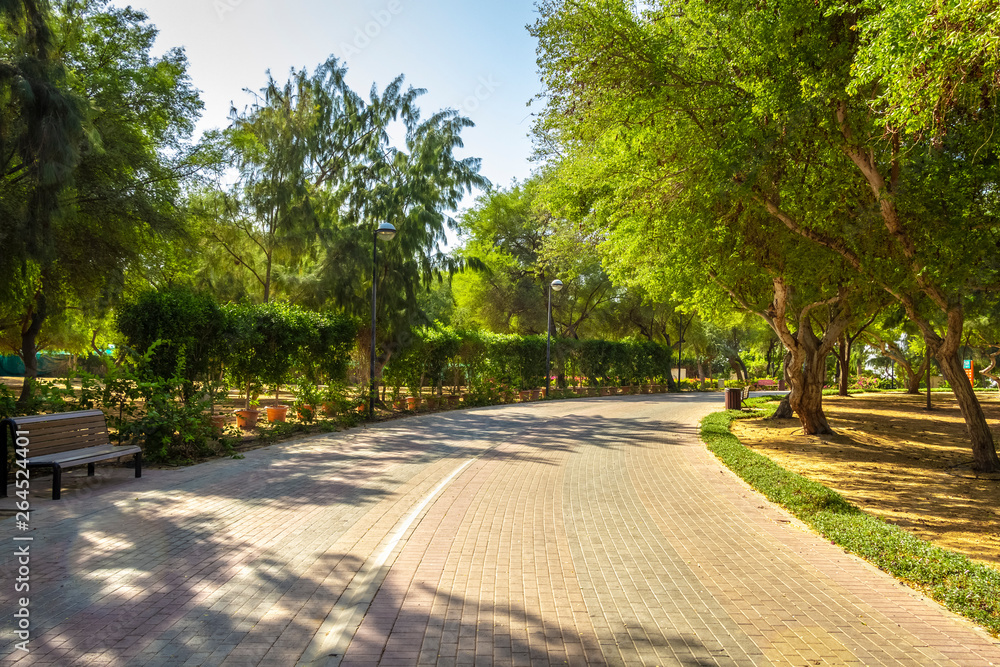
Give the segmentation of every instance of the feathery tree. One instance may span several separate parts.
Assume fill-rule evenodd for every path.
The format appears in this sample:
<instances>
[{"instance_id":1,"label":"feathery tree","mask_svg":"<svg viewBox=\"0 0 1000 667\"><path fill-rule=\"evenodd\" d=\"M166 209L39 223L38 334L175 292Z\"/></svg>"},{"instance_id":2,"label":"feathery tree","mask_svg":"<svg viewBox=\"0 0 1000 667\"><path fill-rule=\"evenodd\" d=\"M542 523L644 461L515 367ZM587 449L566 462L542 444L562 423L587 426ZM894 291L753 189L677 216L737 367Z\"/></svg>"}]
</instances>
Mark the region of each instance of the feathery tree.
<instances>
[{"instance_id":1,"label":"feathery tree","mask_svg":"<svg viewBox=\"0 0 1000 667\"><path fill-rule=\"evenodd\" d=\"M201 166L186 143L201 105L187 77L185 53L177 48L156 59L149 55L157 32L140 11L110 7L105 0L55 3L51 17L44 13L45 3L4 4L2 38L4 87L2 115L3 205L6 210L0 238L13 261L4 265L3 288L23 297L12 302L21 328L21 354L27 368L22 398L26 397L36 370L37 339L48 316L69 304L100 310L125 287L127 271L139 267L163 242L163 234L179 230L176 206L180 180Z\"/></svg>"},{"instance_id":2,"label":"feathery tree","mask_svg":"<svg viewBox=\"0 0 1000 667\"><path fill-rule=\"evenodd\" d=\"M595 240L578 222L581 215L572 211L559 211L550 197L546 175L538 175L507 189L497 188L481 196L474 207L462 216L464 242L459 255L475 262L482 270L464 274L458 281L457 294L459 308L470 314L471 321L497 332L531 334L546 331L548 284L557 277L566 285L553 302L553 333L567 338L581 338L581 330L592 329L593 318L617 296L602 267Z\"/></svg>"},{"instance_id":3,"label":"feathery tree","mask_svg":"<svg viewBox=\"0 0 1000 667\"><path fill-rule=\"evenodd\" d=\"M240 181L229 193L201 193L196 201L205 219L215 210L220 221L205 223L231 262L250 274L266 303L277 291L292 302L318 309L333 309L357 316L369 314L373 233L379 222L388 221L398 228L393 242L380 244L378 317L382 348L390 355L414 324L425 323L417 294L443 272L456 270L461 262L441 252L446 230L457 226L446 212L456 209L465 193L488 184L479 174L479 160L455 155L462 146L461 132L472 123L454 110L443 110L423 118L416 102L424 90L406 87L402 75L380 91L374 86L366 100L352 91L343 79L347 71L333 56L314 71L299 70L282 86L269 76L268 84L246 112L232 114L233 122L224 137L240 171ZM235 293L241 285L207 265L200 276ZM405 134L401 146L393 142L393 124L401 126ZM371 332L363 329L358 336L370 336Z\"/></svg>"}]
</instances>

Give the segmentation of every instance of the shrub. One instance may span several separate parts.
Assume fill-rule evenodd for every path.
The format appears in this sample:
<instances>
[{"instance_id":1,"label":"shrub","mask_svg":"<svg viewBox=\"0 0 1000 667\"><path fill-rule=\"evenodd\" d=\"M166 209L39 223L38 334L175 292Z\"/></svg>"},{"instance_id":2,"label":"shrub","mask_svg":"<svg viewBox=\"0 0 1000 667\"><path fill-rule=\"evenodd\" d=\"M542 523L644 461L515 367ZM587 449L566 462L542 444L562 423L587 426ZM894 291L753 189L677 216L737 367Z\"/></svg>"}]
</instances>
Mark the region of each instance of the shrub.
<instances>
[{"instance_id":1,"label":"shrub","mask_svg":"<svg viewBox=\"0 0 1000 667\"><path fill-rule=\"evenodd\" d=\"M143 371L156 378L173 378L179 366L184 368L184 379L189 385L197 378L206 376L213 367L218 368L229 347L227 319L223 310L210 296L179 285L159 290L146 291L117 309L116 326L130 348L141 353L150 349L156 341L160 341L153 356L147 360ZM183 365L178 364L182 356L184 360Z\"/></svg>"}]
</instances>

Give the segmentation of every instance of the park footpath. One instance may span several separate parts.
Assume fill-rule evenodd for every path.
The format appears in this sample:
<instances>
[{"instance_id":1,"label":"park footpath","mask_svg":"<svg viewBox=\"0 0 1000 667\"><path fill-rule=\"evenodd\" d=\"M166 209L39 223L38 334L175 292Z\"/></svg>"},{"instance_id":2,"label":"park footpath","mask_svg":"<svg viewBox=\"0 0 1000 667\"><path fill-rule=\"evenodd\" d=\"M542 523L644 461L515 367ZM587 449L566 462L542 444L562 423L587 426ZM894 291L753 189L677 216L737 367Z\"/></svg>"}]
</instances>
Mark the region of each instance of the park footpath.
<instances>
[{"instance_id":1,"label":"park footpath","mask_svg":"<svg viewBox=\"0 0 1000 667\"><path fill-rule=\"evenodd\" d=\"M288 442L186 468L148 469L138 481L129 470L103 468L90 480L83 469L66 475L62 501L50 501L47 478L32 479L30 528L19 531L13 516L0 520L0 663L14 665L585 665L1000 665L1000 644L978 628L816 535L742 483L707 452L698 437L698 421L721 404L719 395L655 395L580 399L442 412ZM17 636L21 597L29 597L26 642ZM15 550L31 546L25 571ZM30 584L30 592L14 592L20 578Z\"/></svg>"}]
</instances>

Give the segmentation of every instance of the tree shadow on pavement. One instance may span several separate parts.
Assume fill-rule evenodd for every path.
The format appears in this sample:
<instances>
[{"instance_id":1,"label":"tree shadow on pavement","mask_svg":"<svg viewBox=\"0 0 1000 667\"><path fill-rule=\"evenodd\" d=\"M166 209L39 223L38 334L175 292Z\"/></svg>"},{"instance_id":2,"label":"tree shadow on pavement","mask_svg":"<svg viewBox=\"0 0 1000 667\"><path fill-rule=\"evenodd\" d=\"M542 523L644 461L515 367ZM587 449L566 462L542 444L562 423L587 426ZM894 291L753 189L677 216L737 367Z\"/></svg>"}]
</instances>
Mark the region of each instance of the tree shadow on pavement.
<instances>
[{"instance_id":1,"label":"tree shadow on pavement","mask_svg":"<svg viewBox=\"0 0 1000 667\"><path fill-rule=\"evenodd\" d=\"M74 497L72 492L37 515L31 550L31 653L14 652L12 642L0 656L16 664L82 664L90 661L123 664L294 664L367 557L363 530L358 538L359 550L332 549L374 506L403 498L402 487L433 465L479 457L485 461L557 465L559 460L587 448L671 446L697 434L697 427L669 420L569 414L550 416L526 410L506 413L455 411L348 433L320 436L252 451L242 461L222 460L163 476L144 489L141 483ZM417 589L394 589L390 577L377 594L401 602L390 627L380 636L362 628L351 650L391 657L398 646L412 654L414 633L423 627L420 654L437 657L446 638L456 637L454 665L486 652L502 664L504 655L533 658L548 655L584 656L587 662L621 661L605 655L596 635L557 623L515 600L501 606L493 599L470 599L417 581ZM690 664L703 664L691 637L671 636L656 628L629 628L638 650ZM3 555L0 602L12 609L15 560L9 550ZM407 594L421 589L433 600L431 609L406 605ZM514 622L525 628L525 634L495 631ZM480 611L468 616L454 611L474 606ZM12 534L12 521L0 525Z\"/></svg>"}]
</instances>

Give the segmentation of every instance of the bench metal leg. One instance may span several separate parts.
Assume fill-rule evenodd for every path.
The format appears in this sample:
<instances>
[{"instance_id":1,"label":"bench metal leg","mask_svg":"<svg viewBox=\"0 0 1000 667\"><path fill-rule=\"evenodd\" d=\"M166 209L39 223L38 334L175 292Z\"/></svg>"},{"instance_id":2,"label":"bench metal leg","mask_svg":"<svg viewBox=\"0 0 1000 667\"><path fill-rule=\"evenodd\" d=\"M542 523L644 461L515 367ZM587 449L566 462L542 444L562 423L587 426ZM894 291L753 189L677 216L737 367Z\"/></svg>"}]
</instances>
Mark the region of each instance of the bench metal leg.
<instances>
[{"instance_id":1,"label":"bench metal leg","mask_svg":"<svg viewBox=\"0 0 1000 667\"><path fill-rule=\"evenodd\" d=\"M135 471L135 477L140 479L142 470L142 455L140 451L134 455Z\"/></svg>"},{"instance_id":2,"label":"bench metal leg","mask_svg":"<svg viewBox=\"0 0 1000 667\"><path fill-rule=\"evenodd\" d=\"M95 468L96 464L92 462L88 464L88 476L94 476L95 474Z\"/></svg>"},{"instance_id":3,"label":"bench metal leg","mask_svg":"<svg viewBox=\"0 0 1000 667\"><path fill-rule=\"evenodd\" d=\"M61 497L61 468L59 464L53 464L52 483L53 484L52 491L52 500L59 500Z\"/></svg>"}]
</instances>

